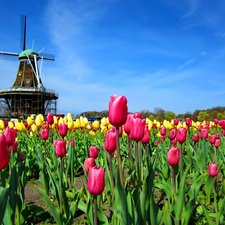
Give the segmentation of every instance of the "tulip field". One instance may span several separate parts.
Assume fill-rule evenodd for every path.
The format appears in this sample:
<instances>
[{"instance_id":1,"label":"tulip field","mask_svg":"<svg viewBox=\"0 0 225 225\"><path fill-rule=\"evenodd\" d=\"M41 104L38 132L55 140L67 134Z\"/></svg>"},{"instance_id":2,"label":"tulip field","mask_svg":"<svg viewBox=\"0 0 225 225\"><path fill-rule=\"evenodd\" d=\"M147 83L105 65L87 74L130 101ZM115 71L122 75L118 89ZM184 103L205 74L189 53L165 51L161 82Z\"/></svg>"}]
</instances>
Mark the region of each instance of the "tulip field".
<instances>
[{"instance_id":1,"label":"tulip field","mask_svg":"<svg viewBox=\"0 0 225 225\"><path fill-rule=\"evenodd\" d=\"M49 113L45 119L43 115L31 116L23 121L0 121L0 224L96 224L119 224L124 225L139 224L225 224L225 120L219 120L199 122L187 118L183 122L176 119L169 121L152 121L147 118L141 118L141 113L128 113L127 100L125 96L114 95L109 102L109 112L108 117L91 123L86 117L81 117L74 120L69 112L64 118L59 118ZM42 205L34 201L28 204L25 200L26 196L26 185L30 185L31 179L36 192L41 196ZM77 186L77 179L81 183Z\"/></svg>"}]
</instances>

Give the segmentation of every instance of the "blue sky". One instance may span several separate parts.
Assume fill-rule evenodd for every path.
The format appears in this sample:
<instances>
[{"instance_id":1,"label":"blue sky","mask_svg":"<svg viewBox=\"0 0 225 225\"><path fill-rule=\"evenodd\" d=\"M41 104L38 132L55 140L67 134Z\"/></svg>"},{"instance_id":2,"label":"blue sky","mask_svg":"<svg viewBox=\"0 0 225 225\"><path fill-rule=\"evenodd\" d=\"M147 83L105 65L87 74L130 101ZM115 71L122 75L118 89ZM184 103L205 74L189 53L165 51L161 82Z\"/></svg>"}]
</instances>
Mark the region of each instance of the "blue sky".
<instances>
[{"instance_id":1,"label":"blue sky","mask_svg":"<svg viewBox=\"0 0 225 225\"><path fill-rule=\"evenodd\" d=\"M224 86L225 80L225 1L221 0L216 1L210 0L151 0L145 1L129 0L49 0L29 1L21 0L19 1L1 1L0 16L0 51L20 53L20 15L27 15L27 48L31 48L34 40L34 50L38 52L44 47L48 46L43 52L55 54L56 62L44 62L42 69L42 81L47 89L53 89L59 94L58 107L58 113L77 113L94 110L99 111L108 109L109 99L114 94L126 96L128 101L128 111L137 112L147 109L153 112L155 107L160 107L167 111L172 111L177 114L181 113L192 112L197 109L205 109L220 106L225 106L225 90ZM12 86L18 69L18 61L12 61L0 60L0 88Z\"/></svg>"}]
</instances>

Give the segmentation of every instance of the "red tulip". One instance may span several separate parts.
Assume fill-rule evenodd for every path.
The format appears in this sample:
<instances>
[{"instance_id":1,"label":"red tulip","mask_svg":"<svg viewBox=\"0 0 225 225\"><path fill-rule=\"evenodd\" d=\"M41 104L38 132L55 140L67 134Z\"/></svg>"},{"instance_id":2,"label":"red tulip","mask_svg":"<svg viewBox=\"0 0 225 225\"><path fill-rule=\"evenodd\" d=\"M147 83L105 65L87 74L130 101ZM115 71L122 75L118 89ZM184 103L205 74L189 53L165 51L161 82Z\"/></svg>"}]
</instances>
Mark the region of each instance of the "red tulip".
<instances>
[{"instance_id":1,"label":"red tulip","mask_svg":"<svg viewBox=\"0 0 225 225\"><path fill-rule=\"evenodd\" d=\"M200 124L199 127L199 131L200 131L204 128L202 124Z\"/></svg>"},{"instance_id":2,"label":"red tulip","mask_svg":"<svg viewBox=\"0 0 225 225\"><path fill-rule=\"evenodd\" d=\"M88 173L90 169L91 168L95 166L95 159L93 158L88 158L87 159L86 158L84 162L84 166L86 173Z\"/></svg>"},{"instance_id":3,"label":"red tulip","mask_svg":"<svg viewBox=\"0 0 225 225\"><path fill-rule=\"evenodd\" d=\"M198 142L200 137L198 133L195 133L193 137L193 141L196 142Z\"/></svg>"},{"instance_id":4,"label":"red tulip","mask_svg":"<svg viewBox=\"0 0 225 225\"><path fill-rule=\"evenodd\" d=\"M13 148L13 152L16 153L17 151L18 143L16 140L12 146L9 146L9 152L10 154Z\"/></svg>"},{"instance_id":5,"label":"red tulip","mask_svg":"<svg viewBox=\"0 0 225 225\"><path fill-rule=\"evenodd\" d=\"M109 105L109 109L108 116L110 124L111 124L116 127L119 127L125 124L127 119L127 115L128 109L127 104L127 100L125 96L119 96L115 95L111 97L110 98Z\"/></svg>"},{"instance_id":6,"label":"red tulip","mask_svg":"<svg viewBox=\"0 0 225 225\"><path fill-rule=\"evenodd\" d=\"M158 146L159 142L160 141L155 141L155 146Z\"/></svg>"},{"instance_id":7,"label":"red tulip","mask_svg":"<svg viewBox=\"0 0 225 225\"><path fill-rule=\"evenodd\" d=\"M20 161L24 161L25 159L25 157L24 152L20 152L19 154L20 156Z\"/></svg>"},{"instance_id":8,"label":"red tulip","mask_svg":"<svg viewBox=\"0 0 225 225\"><path fill-rule=\"evenodd\" d=\"M116 130L112 129L113 130L108 130L105 137L105 148L107 152L111 153L115 151L116 149Z\"/></svg>"},{"instance_id":9,"label":"red tulip","mask_svg":"<svg viewBox=\"0 0 225 225\"><path fill-rule=\"evenodd\" d=\"M193 126L192 125L192 120L190 118L186 118L186 125L189 127Z\"/></svg>"},{"instance_id":10,"label":"red tulip","mask_svg":"<svg viewBox=\"0 0 225 225\"><path fill-rule=\"evenodd\" d=\"M140 141L144 136L144 133L146 122L144 118L143 120L139 118L133 118L131 122L131 129L130 131L129 138L136 141Z\"/></svg>"},{"instance_id":11,"label":"red tulip","mask_svg":"<svg viewBox=\"0 0 225 225\"><path fill-rule=\"evenodd\" d=\"M215 163L209 163L209 175L212 177L214 177L218 175L218 165Z\"/></svg>"},{"instance_id":12,"label":"red tulip","mask_svg":"<svg viewBox=\"0 0 225 225\"><path fill-rule=\"evenodd\" d=\"M210 138L210 143L213 144L215 143L216 137L215 135L211 135Z\"/></svg>"},{"instance_id":13,"label":"red tulip","mask_svg":"<svg viewBox=\"0 0 225 225\"><path fill-rule=\"evenodd\" d=\"M216 133L215 137L217 138L215 139L220 139L220 134L218 133Z\"/></svg>"},{"instance_id":14,"label":"red tulip","mask_svg":"<svg viewBox=\"0 0 225 225\"><path fill-rule=\"evenodd\" d=\"M218 119L214 119L214 124L218 124Z\"/></svg>"},{"instance_id":15,"label":"red tulip","mask_svg":"<svg viewBox=\"0 0 225 225\"><path fill-rule=\"evenodd\" d=\"M186 141L187 129L183 128L178 128L176 137L178 142L181 144L185 142Z\"/></svg>"},{"instance_id":16,"label":"red tulip","mask_svg":"<svg viewBox=\"0 0 225 225\"><path fill-rule=\"evenodd\" d=\"M54 122L53 113L49 113L47 116L47 121L51 126Z\"/></svg>"},{"instance_id":17,"label":"red tulip","mask_svg":"<svg viewBox=\"0 0 225 225\"><path fill-rule=\"evenodd\" d=\"M165 136L166 134L166 130L167 132L166 127L162 127L160 132L162 136Z\"/></svg>"},{"instance_id":18,"label":"red tulip","mask_svg":"<svg viewBox=\"0 0 225 225\"><path fill-rule=\"evenodd\" d=\"M131 113L127 115L127 120L125 124L124 125L124 131L125 131L127 135L129 135L131 127L131 120L132 120L134 116L135 115Z\"/></svg>"},{"instance_id":19,"label":"red tulip","mask_svg":"<svg viewBox=\"0 0 225 225\"><path fill-rule=\"evenodd\" d=\"M207 129L201 129L200 134L200 138L203 139L207 139L208 137L209 130Z\"/></svg>"},{"instance_id":20,"label":"red tulip","mask_svg":"<svg viewBox=\"0 0 225 225\"><path fill-rule=\"evenodd\" d=\"M62 158L63 157L66 155L66 141L64 140L58 140L57 144L56 145L56 155Z\"/></svg>"},{"instance_id":21,"label":"red tulip","mask_svg":"<svg viewBox=\"0 0 225 225\"><path fill-rule=\"evenodd\" d=\"M54 140L53 145L56 149L56 146L59 140L55 140Z\"/></svg>"},{"instance_id":22,"label":"red tulip","mask_svg":"<svg viewBox=\"0 0 225 225\"><path fill-rule=\"evenodd\" d=\"M123 131L122 127L123 126L119 127L119 137L122 137Z\"/></svg>"},{"instance_id":23,"label":"red tulip","mask_svg":"<svg viewBox=\"0 0 225 225\"><path fill-rule=\"evenodd\" d=\"M1 170L7 167L9 162L9 154L6 141L5 135L1 133L0 136L0 170Z\"/></svg>"},{"instance_id":24,"label":"red tulip","mask_svg":"<svg viewBox=\"0 0 225 225\"><path fill-rule=\"evenodd\" d=\"M170 140L173 140L176 136L176 129L172 129L170 132L169 136Z\"/></svg>"},{"instance_id":25,"label":"red tulip","mask_svg":"<svg viewBox=\"0 0 225 225\"><path fill-rule=\"evenodd\" d=\"M67 124L60 124L59 127L59 133L61 137L65 137L67 134L68 128Z\"/></svg>"},{"instance_id":26,"label":"red tulip","mask_svg":"<svg viewBox=\"0 0 225 225\"><path fill-rule=\"evenodd\" d=\"M98 195L102 194L103 190L104 192L105 184L105 173L102 167L92 167L91 169L90 167L89 174L87 188L90 194L97 196Z\"/></svg>"},{"instance_id":27,"label":"red tulip","mask_svg":"<svg viewBox=\"0 0 225 225\"><path fill-rule=\"evenodd\" d=\"M74 147L75 146L74 141L74 139L69 139L69 143L68 141L69 147L72 140L72 147Z\"/></svg>"},{"instance_id":28,"label":"red tulip","mask_svg":"<svg viewBox=\"0 0 225 225\"><path fill-rule=\"evenodd\" d=\"M143 144L148 144L150 140L150 132L148 128L148 125L145 125L144 134L144 136L141 141Z\"/></svg>"},{"instance_id":29,"label":"red tulip","mask_svg":"<svg viewBox=\"0 0 225 225\"><path fill-rule=\"evenodd\" d=\"M49 130L47 129L42 129L41 132L41 136L43 140L47 140L49 136Z\"/></svg>"},{"instance_id":30,"label":"red tulip","mask_svg":"<svg viewBox=\"0 0 225 225\"><path fill-rule=\"evenodd\" d=\"M96 159L98 156L98 147L96 146L91 146L89 149L89 153L90 157Z\"/></svg>"},{"instance_id":31,"label":"red tulip","mask_svg":"<svg viewBox=\"0 0 225 225\"><path fill-rule=\"evenodd\" d=\"M217 149L220 145L220 139L216 139L215 142L215 146Z\"/></svg>"},{"instance_id":32,"label":"red tulip","mask_svg":"<svg viewBox=\"0 0 225 225\"><path fill-rule=\"evenodd\" d=\"M168 161L169 165L173 166L177 166L179 162L179 154L180 152L178 147L172 146L171 146L168 152Z\"/></svg>"},{"instance_id":33,"label":"red tulip","mask_svg":"<svg viewBox=\"0 0 225 225\"><path fill-rule=\"evenodd\" d=\"M14 144L17 133L17 131L15 129L7 127L4 132L5 137L7 145L10 146Z\"/></svg>"},{"instance_id":34,"label":"red tulip","mask_svg":"<svg viewBox=\"0 0 225 225\"><path fill-rule=\"evenodd\" d=\"M223 135L224 137L225 135L225 131L224 129L222 133Z\"/></svg>"},{"instance_id":35,"label":"red tulip","mask_svg":"<svg viewBox=\"0 0 225 225\"><path fill-rule=\"evenodd\" d=\"M178 125L179 124L179 120L175 118L174 121L174 125Z\"/></svg>"},{"instance_id":36,"label":"red tulip","mask_svg":"<svg viewBox=\"0 0 225 225\"><path fill-rule=\"evenodd\" d=\"M176 145L177 143L177 138L175 137L172 141L171 139L171 144L172 144Z\"/></svg>"},{"instance_id":37,"label":"red tulip","mask_svg":"<svg viewBox=\"0 0 225 225\"><path fill-rule=\"evenodd\" d=\"M225 120L224 119L220 121L219 120L219 124L224 130L225 128Z\"/></svg>"}]
</instances>

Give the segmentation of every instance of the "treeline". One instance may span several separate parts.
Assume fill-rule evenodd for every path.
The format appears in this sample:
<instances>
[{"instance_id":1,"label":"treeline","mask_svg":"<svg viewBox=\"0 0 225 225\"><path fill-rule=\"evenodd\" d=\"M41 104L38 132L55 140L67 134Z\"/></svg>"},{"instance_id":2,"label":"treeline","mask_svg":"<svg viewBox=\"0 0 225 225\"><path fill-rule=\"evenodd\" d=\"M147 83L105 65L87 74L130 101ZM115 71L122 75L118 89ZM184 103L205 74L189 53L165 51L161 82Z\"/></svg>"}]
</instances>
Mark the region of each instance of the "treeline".
<instances>
[{"instance_id":1,"label":"treeline","mask_svg":"<svg viewBox=\"0 0 225 225\"><path fill-rule=\"evenodd\" d=\"M204 110L195 110L192 114L191 112L187 112L184 114L180 114L176 115L174 112L170 111L166 111L162 108L158 107L154 109L154 112L150 112L149 110L142 110L140 113L142 114L142 118L148 118L153 121L153 120L162 121L166 119L166 120L170 121L175 118L177 118L181 120L183 120L186 118L190 118L194 121L212 121L215 119L221 120L225 118L225 107L217 106L219 107L214 107L210 109ZM96 117L100 118L109 116L108 115L108 110L97 112L99 111L91 111L83 112L79 114L76 115L75 118L79 118L80 116L87 117ZM134 112L133 112L131 113L136 113Z\"/></svg>"}]
</instances>

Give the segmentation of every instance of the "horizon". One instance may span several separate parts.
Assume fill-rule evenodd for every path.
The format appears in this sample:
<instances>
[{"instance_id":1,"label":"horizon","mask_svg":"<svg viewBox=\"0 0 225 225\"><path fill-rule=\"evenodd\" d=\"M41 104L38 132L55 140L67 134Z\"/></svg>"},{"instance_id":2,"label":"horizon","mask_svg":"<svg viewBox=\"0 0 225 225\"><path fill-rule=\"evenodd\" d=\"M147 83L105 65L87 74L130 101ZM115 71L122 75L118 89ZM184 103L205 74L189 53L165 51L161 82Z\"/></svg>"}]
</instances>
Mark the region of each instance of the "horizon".
<instances>
[{"instance_id":1,"label":"horizon","mask_svg":"<svg viewBox=\"0 0 225 225\"><path fill-rule=\"evenodd\" d=\"M70 114L77 114L87 111L99 111L108 110L109 98L115 94L126 96L128 101L128 110L132 112L139 112L146 109L152 112L155 108L159 107L166 111L173 111L176 115L197 110L204 110L224 105L223 101L225 93L224 87L225 55L225 30L223 25L225 21L224 11L225 7L225 1L219 0L216 4L212 1L208 1L206 5L203 0L194 1L188 0L181 1L175 0L168 2L164 0L156 1L156 0L139 2L135 0L131 1L112 0L74 1L67 0L62 2L53 0L34 2L22 1L14 3L14 7L8 2L2 2L0 45L0 51L18 53L22 52L20 45L20 15L27 15L27 33L26 43L27 49L32 47L38 52L46 46L48 47L42 52L55 54L56 62L43 62L41 78L45 88L55 90L59 95L57 113ZM0 88L11 87L16 77L19 61L0 60Z\"/></svg>"}]
</instances>

